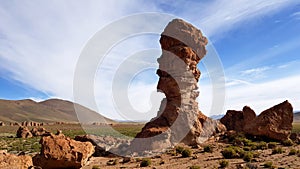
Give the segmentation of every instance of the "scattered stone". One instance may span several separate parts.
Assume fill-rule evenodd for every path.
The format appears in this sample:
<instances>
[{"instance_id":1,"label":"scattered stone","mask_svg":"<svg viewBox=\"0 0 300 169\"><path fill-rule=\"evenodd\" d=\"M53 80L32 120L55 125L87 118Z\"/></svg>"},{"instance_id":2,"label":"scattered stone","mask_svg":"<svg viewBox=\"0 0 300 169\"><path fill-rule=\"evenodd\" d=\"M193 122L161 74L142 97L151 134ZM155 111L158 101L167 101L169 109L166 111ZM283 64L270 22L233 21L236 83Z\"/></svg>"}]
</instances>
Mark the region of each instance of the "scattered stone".
<instances>
[{"instance_id":1,"label":"scattered stone","mask_svg":"<svg viewBox=\"0 0 300 169\"><path fill-rule=\"evenodd\" d=\"M89 142L93 144L95 147L95 153L92 155L96 157L105 156L111 155L111 152L121 151L125 151L128 149L129 141L129 140L118 138L110 136L102 136L88 135L85 135L81 136L76 136L75 139L77 141L85 142Z\"/></svg>"},{"instance_id":2,"label":"scattered stone","mask_svg":"<svg viewBox=\"0 0 300 169\"><path fill-rule=\"evenodd\" d=\"M51 134L50 136L45 136L40 140L40 144L42 145L40 154L33 157L33 162L35 166L39 166L43 168L43 169L70 168L78 169L85 165L88 159L94 152L94 148L92 144L88 142L81 142L73 140L67 137L62 134L56 135Z\"/></svg>"},{"instance_id":3,"label":"scattered stone","mask_svg":"<svg viewBox=\"0 0 300 169\"><path fill-rule=\"evenodd\" d=\"M123 157L122 162L123 163L128 163L134 160L133 159L132 157Z\"/></svg>"},{"instance_id":4,"label":"scattered stone","mask_svg":"<svg viewBox=\"0 0 300 169\"><path fill-rule=\"evenodd\" d=\"M300 138L299 133L291 133L290 137L289 137L292 141L296 143L300 143Z\"/></svg>"},{"instance_id":5,"label":"scattered stone","mask_svg":"<svg viewBox=\"0 0 300 169\"><path fill-rule=\"evenodd\" d=\"M33 136L29 129L28 128L24 126L20 126L18 130L17 131L16 137L19 138L31 138Z\"/></svg>"},{"instance_id":6,"label":"scattered stone","mask_svg":"<svg viewBox=\"0 0 300 169\"><path fill-rule=\"evenodd\" d=\"M31 132L33 136L49 136L50 134L51 133L44 128L42 127L36 128L36 127L32 129Z\"/></svg>"},{"instance_id":7,"label":"scattered stone","mask_svg":"<svg viewBox=\"0 0 300 169\"><path fill-rule=\"evenodd\" d=\"M10 154L5 151L0 151L0 168L3 169L27 169L31 166L33 166L32 158L30 156L24 155L18 155Z\"/></svg>"}]
</instances>

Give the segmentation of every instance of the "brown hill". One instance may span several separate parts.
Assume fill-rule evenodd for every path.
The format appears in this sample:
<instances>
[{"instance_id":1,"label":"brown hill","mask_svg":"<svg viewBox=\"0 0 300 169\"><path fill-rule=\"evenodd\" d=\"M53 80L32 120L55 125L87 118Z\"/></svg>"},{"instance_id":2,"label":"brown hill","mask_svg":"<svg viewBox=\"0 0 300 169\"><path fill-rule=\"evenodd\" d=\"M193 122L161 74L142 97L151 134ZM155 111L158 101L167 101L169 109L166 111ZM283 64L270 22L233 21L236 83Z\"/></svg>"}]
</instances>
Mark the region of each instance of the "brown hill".
<instances>
[{"instance_id":1,"label":"brown hill","mask_svg":"<svg viewBox=\"0 0 300 169\"><path fill-rule=\"evenodd\" d=\"M98 113L78 104L69 101L57 99L51 99L44 101L40 102L36 102L27 98L26 100L0 100L0 121L7 122L20 122L24 121L47 122L78 122L77 116L81 117L81 122L87 123L96 122L104 122L104 119L107 123L111 123L114 121L98 114ZM77 114L76 114L74 106L76 107Z\"/></svg>"}]
</instances>

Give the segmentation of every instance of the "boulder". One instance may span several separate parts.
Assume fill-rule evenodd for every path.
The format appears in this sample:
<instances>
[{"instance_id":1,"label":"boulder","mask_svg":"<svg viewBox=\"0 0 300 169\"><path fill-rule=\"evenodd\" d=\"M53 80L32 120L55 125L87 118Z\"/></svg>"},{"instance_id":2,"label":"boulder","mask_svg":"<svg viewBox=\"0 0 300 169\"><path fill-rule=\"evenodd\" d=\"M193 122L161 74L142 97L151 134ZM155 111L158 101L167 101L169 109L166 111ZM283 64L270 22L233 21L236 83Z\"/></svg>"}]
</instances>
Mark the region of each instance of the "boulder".
<instances>
[{"instance_id":1,"label":"boulder","mask_svg":"<svg viewBox=\"0 0 300 169\"><path fill-rule=\"evenodd\" d=\"M256 116L255 112L249 107L247 106L245 106L242 111L230 110L227 111L225 116L224 117L220 119L220 122L226 126L227 130L234 130L238 132L243 132L244 130L244 125L245 127L246 123L250 123Z\"/></svg>"},{"instance_id":2,"label":"boulder","mask_svg":"<svg viewBox=\"0 0 300 169\"><path fill-rule=\"evenodd\" d=\"M25 155L18 155L10 154L5 151L0 151L0 168L3 169L27 169L32 166L33 166L33 164L31 156Z\"/></svg>"},{"instance_id":3,"label":"boulder","mask_svg":"<svg viewBox=\"0 0 300 169\"><path fill-rule=\"evenodd\" d=\"M84 166L88 160L88 158L95 152L93 145L89 142L82 142L76 141L67 137L62 134L56 135L52 134L49 136L45 136L41 138L40 143L42 145L40 154L33 157L33 162L35 166L39 166L45 169L56 169L71 168L78 169Z\"/></svg>"},{"instance_id":4,"label":"boulder","mask_svg":"<svg viewBox=\"0 0 300 169\"><path fill-rule=\"evenodd\" d=\"M29 129L28 128L24 126L20 126L17 131L16 137L19 138L31 138L33 136Z\"/></svg>"},{"instance_id":5,"label":"boulder","mask_svg":"<svg viewBox=\"0 0 300 169\"><path fill-rule=\"evenodd\" d=\"M258 116L253 120L250 122L245 124L244 128L244 132L247 134L255 136L261 136L281 141L286 140L288 139L291 133L292 128L293 116L293 108L291 104L287 101L284 101L284 102L264 111Z\"/></svg>"},{"instance_id":6,"label":"boulder","mask_svg":"<svg viewBox=\"0 0 300 169\"><path fill-rule=\"evenodd\" d=\"M81 136L76 136L75 139L77 141L85 142L89 142L93 144L95 147L95 152L93 155L94 157L105 156L111 155L110 149L112 152L114 148L120 150L122 149L122 145L129 145L129 140L125 139L118 138L110 136L105 136L87 135L79 135Z\"/></svg>"},{"instance_id":7,"label":"boulder","mask_svg":"<svg viewBox=\"0 0 300 169\"><path fill-rule=\"evenodd\" d=\"M32 129L31 132L33 136L45 136L50 135L50 132L45 129L46 128L40 127L36 128L36 127Z\"/></svg>"}]
</instances>

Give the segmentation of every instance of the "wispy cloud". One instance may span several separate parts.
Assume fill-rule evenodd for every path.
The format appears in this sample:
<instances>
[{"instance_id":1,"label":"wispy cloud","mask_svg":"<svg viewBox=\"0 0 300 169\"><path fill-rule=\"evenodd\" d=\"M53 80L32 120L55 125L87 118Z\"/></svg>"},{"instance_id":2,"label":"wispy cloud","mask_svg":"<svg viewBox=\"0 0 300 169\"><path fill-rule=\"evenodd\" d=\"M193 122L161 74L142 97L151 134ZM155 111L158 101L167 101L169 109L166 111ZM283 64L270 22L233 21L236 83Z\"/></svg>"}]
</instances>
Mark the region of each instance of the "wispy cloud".
<instances>
[{"instance_id":1,"label":"wispy cloud","mask_svg":"<svg viewBox=\"0 0 300 169\"><path fill-rule=\"evenodd\" d=\"M261 78L265 76L264 74L266 71L271 69L271 67L269 66L266 66L262 67L249 69L242 71L241 70L241 75L244 76L256 79L259 78Z\"/></svg>"},{"instance_id":2,"label":"wispy cloud","mask_svg":"<svg viewBox=\"0 0 300 169\"><path fill-rule=\"evenodd\" d=\"M51 97L57 97L67 99L72 99L73 95L73 79L75 66L79 55L83 47L91 36L100 29L114 20L118 19L123 16L139 12L157 11L166 12L170 12L191 22L202 29L204 33L210 37L216 37L229 30L234 29L239 25L246 21L274 13L287 6L290 6L297 2L293 1L279 0L268 0L264 1L258 0L229 1L225 0L200 2L194 1L173 1L166 4L175 6L169 11L153 1L118 1L114 0L103 2L92 0L70 4L65 1L49 1L45 2L35 1L7 1L0 4L0 68L10 72L10 74L6 74L7 78L13 79L40 91L47 93ZM112 111L114 105L111 102L111 83L114 73L125 58L135 52L147 48L159 48L158 37L154 38L149 38L145 37L138 40L129 40L112 50L100 67L95 79L95 93L100 112L109 117L121 117L117 113ZM155 89L156 83L154 79L152 83L135 83L129 90L129 98L134 108L141 110L149 110L149 98ZM210 100L210 87L201 83L201 107L209 107L210 103L204 100ZM153 64L157 66L155 59L160 56L156 53L148 60L135 60L140 64ZM247 88L240 89L226 92L234 92L232 101L244 96L239 93ZM227 83L228 86L247 85L244 80L237 80ZM248 70L248 74L252 73L256 73L262 70ZM155 116L157 111L153 111L152 114L144 117L147 118ZM239 105L240 101L235 103L230 101L234 105ZM141 25L149 21L145 20L140 23ZM251 92L255 93L255 88L251 88Z\"/></svg>"},{"instance_id":3,"label":"wispy cloud","mask_svg":"<svg viewBox=\"0 0 300 169\"><path fill-rule=\"evenodd\" d=\"M297 12L296 12L290 15L291 17L295 19L300 20L300 11L299 11Z\"/></svg>"},{"instance_id":4,"label":"wispy cloud","mask_svg":"<svg viewBox=\"0 0 300 169\"><path fill-rule=\"evenodd\" d=\"M257 0L249 0L233 1L221 0L219 1L212 1L210 5L203 9L203 15L199 18L197 20L200 26L208 36L212 36L213 38L217 38L216 35L220 36L220 34L232 29L239 27L243 23L251 20L252 19L259 18L264 16L273 14L274 12L278 11L283 8L300 2L281 0L267 0L263 1Z\"/></svg>"}]
</instances>

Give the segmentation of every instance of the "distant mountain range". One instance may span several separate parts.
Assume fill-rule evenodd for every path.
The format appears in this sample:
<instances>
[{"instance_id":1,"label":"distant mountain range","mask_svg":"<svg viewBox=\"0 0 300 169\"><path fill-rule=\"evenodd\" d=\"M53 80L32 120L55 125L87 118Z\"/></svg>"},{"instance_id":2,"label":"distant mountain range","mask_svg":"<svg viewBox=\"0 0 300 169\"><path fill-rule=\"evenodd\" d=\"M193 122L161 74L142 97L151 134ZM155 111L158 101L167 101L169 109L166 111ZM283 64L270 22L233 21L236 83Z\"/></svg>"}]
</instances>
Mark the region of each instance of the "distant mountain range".
<instances>
[{"instance_id":1,"label":"distant mountain range","mask_svg":"<svg viewBox=\"0 0 300 169\"><path fill-rule=\"evenodd\" d=\"M296 112L294 112L294 121L292 122L298 122L299 124L300 120L300 111Z\"/></svg>"},{"instance_id":2,"label":"distant mountain range","mask_svg":"<svg viewBox=\"0 0 300 169\"><path fill-rule=\"evenodd\" d=\"M0 121L5 122L21 122L25 121L44 122L52 123L53 122L79 122L77 117L80 117L80 122L85 123L90 123L97 122L102 123L106 121L108 123L115 123L116 121L110 119L103 116L98 113L83 106L79 104L64 100L58 99L51 99L40 102L36 102L32 100L28 99L24 100L0 100ZM300 122L300 111L296 111L294 114L294 122ZM209 118L216 119L221 119L225 114L221 114L219 115L213 115ZM76 107L76 114L74 106Z\"/></svg>"},{"instance_id":3,"label":"distant mountain range","mask_svg":"<svg viewBox=\"0 0 300 169\"><path fill-rule=\"evenodd\" d=\"M78 122L78 117L80 117L80 122L87 123L98 122L102 123L104 120L108 123L113 123L114 121L101 115L100 114L81 105L69 101L58 99L51 99L40 102L36 102L27 98L26 100L0 100L0 121L7 122L21 122L25 121L44 122ZM74 106L76 107L76 114Z\"/></svg>"}]
</instances>

